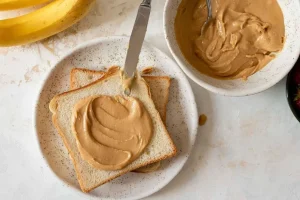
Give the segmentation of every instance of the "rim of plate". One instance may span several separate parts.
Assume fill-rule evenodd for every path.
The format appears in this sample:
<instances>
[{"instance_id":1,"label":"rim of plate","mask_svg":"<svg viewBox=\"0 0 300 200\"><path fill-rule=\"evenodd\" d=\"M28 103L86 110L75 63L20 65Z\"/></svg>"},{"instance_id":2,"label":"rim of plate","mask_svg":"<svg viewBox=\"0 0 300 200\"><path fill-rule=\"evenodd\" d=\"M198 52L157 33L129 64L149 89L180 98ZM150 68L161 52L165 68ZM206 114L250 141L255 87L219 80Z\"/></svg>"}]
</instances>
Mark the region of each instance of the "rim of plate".
<instances>
[{"instance_id":1,"label":"rim of plate","mask_svg":"<svg viewBox=\"0 0 300 200\"><path fill-rule=\"evenodd\" d=\"M207 90L220 95L238 97L254 95L255 94L260 93L272 87L282 80L290 71L293 67L297 61L297 59L291 62L294 63L285 71L279 76L278 75L277 79L272 79L269 83L256 88L253 88L241 91L232 91L216 87L209 84L205 82L200 79L189 69L190 67L185 66L185 65L177 55L175 52L174 48L173 48L169 39L167 28L166 16L168 12L169 12L167 8L172 0L166 0L166 2L164 6L163 15L164 36L167 43L167 45L172 55L178 64L179 66L184 72L187 76L200 86L206 89ZM300 53L300 46L297 51L299 55ZM300 3L299 0L298 3Z\"/></svg>"},{"instance_id":2,"label":"rim of plate","mask_svg":"<svg viewBox=\"0 0 300 200\"><path fill-rule=\"evenodd\" d=\"M35 139L38 144L39 150L42 155L43 155L40 143L39 142L37 124L37 118L38 108L37 106L40 99L41 94L46 82L59 64L68 57L80 50L91 46L96 45L102 42L107 42L120 39L125 40L129 40L129 37L125 36L110 36L106 37L101 37L87 41L83 43L68 51L60 58L58 60L53 66L47 73L45 77L40 82L41 85L38 91L34 104L35 106L33 114L33 123L35 134ZM124 200L132 200L144 198L149 196L159 191L164 187L170 183L178 174L186 163L194 146L198 130L198 119L192 119L194 125L193 129L189 130L189 133L191 140L189 144L191 146L187 152L187 156L183 157L183 162L179 163L180 165L176 171L161 182L161 184L153 189L147 192L143 192L136 196L131 198L132 197L121 198ZM186 76L182 71L180 67L178 68L182 74L182 78L186 83L188 87L186 88L190 95L190 101L196 108L191 110L193 110L195 116L198 116L197 103L196 105L195 97L190 84ZM176 62L163 52L159 49L153 46L149 42L144 41L144 45L163 55L171 62L175 65L178 66ZM87 195L81 192L73 187L68 188L74 191L83 197ZM50 167L51 173L58 179L64 183L66 183L56 175ZM48 162L44 159L43 160L49 168ZM96 199L98 197L91 197Z\"/></svg>"}]
</instances>

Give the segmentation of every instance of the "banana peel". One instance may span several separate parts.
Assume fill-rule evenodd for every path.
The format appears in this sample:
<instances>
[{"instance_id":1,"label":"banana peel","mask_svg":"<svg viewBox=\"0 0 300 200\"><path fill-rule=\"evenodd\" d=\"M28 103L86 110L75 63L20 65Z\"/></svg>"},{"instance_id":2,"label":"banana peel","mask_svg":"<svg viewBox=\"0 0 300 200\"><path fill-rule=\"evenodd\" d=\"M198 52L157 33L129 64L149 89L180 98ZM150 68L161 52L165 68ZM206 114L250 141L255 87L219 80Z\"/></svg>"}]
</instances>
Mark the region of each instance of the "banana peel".
<instances>
[{"instance_id":1,"label":"banana peel","mask_svg":"<svg viewBox=\"0 0 300 200\"><path fill-rule=\"evenodd\" d=\"M48 37L56 34L66 29L74 24L84 17L90 9L93 4L97 0L55 0L47 5L31 13L18 17L4 20L0 20L0 46L4 47L11 46L26 44L38 41L44 39Z\"/></svg>"},{"instance_id":2,"label":"banana peel","mask_svg":"<svg viewBox=\"0 0 300 200\"><path fill-rule=\"evenodd\" d=\"M2 11L18 9L29 7L42 4L45 3L52 1L50 0L0 0L0 11Z\"/></svg>"}]
</instances>

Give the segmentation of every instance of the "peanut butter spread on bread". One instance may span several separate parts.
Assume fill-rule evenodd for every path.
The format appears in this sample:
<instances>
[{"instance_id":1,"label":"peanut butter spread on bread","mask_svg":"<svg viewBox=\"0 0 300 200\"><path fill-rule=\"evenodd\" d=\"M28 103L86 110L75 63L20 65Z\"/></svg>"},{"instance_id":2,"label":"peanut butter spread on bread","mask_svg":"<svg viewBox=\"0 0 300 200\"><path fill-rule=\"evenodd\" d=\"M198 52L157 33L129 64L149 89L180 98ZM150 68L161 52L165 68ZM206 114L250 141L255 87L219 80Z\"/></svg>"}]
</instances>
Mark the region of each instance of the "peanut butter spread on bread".
<instances>
[{"instance_id":1,"label":"peanut butter spread on bread","mask_svg":"<svg viewBox=\"0 0 300 200\"><path fill-rule=\"evenodd\" d=\"M92 96L81 100L77 103L73 111L73 118L72 127L76 135L77 146L83 159L96 168L104 170L118 170L124 168L140 156L152 138L153 126L151 118L147 110L139 100L132 97L112 96Z\"/></svg>"}]
</instances>

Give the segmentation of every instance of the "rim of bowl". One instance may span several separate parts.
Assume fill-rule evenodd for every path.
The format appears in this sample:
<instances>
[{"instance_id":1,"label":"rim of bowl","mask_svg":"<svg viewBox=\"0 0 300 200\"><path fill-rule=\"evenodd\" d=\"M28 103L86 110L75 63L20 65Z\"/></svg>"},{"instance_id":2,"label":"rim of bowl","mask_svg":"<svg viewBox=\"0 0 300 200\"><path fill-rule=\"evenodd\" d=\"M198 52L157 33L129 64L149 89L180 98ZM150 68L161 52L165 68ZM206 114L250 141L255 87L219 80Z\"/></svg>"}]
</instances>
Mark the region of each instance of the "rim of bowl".
<instances>
[{"instance_id":1,"label":"rim of bowl","mask_svg":"<svg viewBox=\"0 0 300 200\"><path fill-rule=\"evenodd\" d=\"M282 73L274 79L273 78L270 82L259 87L252 88L248 89L244 89L240 91L236 91L236 90L233 91L221 88L219 88L207 83L199 78L191 71L190 67L185 65L179 56L177 56L173 47L170 42L168 30L167 31L168 24L166 20L167 13L169 12L167 8L172 0L167 0L164 7L163 16L164 35L169 49L176 62L177 62L179 66L189 78L199 85L207 90L220 95L237 97L254 95L255 94L262 92L272 87L282 80L292 69L295 64L296 64L297 60L298 59L295 59L287 70ZM297 51L300 56L300 45Z\"/></svg>"}]
</instances>

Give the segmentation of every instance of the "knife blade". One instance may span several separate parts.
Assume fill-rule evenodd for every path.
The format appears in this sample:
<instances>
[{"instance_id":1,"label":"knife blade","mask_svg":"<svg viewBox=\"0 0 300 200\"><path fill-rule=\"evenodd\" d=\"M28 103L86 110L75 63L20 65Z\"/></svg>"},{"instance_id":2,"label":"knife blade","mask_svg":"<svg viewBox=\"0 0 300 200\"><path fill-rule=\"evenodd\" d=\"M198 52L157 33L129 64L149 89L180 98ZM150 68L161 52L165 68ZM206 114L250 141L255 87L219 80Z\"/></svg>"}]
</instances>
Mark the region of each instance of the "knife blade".
<instances>
[{"instance_id":1,"label":"knife blade","mask_svg":"<svg viewBox=\"0 0 300 200\"><path fill-rule=\"evenodd\" d=\"M137 66L141 50L144 40L147 29L148 24L151 10L151 0L143 0L139 8L135 23L133 28L129 43L129 47L128 49L124 67L124 71L128 77L133 77L135 73Z\"/></svg>"}]
</instances>

